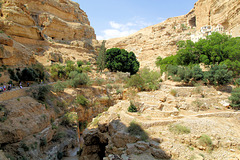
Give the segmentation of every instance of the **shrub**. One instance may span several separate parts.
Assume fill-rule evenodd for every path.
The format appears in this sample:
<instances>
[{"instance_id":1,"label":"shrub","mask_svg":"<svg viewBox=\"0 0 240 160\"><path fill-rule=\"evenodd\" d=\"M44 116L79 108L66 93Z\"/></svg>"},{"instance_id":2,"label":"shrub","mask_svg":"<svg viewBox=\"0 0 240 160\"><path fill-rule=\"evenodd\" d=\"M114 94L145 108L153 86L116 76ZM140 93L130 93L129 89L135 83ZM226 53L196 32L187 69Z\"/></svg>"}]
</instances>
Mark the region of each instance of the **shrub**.
<instances>
[{"instance_id":1,"label":"shrub","mask_svg":"<svg viewBox=\"0 0 240 160\"><path fill-rule=\"evenodd\" d=\"M81 61L77 61L78 68L79 67L81 67L84 63L84 62L80 60Z\"/></svg>"},{"instance_id":2,"label":"shrub","mask_svg":"<svg viewBox=\"0 0 240 160\"><path fill-rule=\"evenodd\" d=\"M175 134L186 134L190 133L190 129L185 126L179 125L181 124L177 124L175 125L171 125L169 126L169 130Z\"/></svg>"},{"instance_id":3,"label":"shrub","mask_svg":"<svg viewBox=\"0 0 240 160\"><path fill-rule=\"evenodd\" d=\"M128 112L137 112L137 107L131 102L130 101L130 106L128 108Z\"/></svg>"},{"instance_id":4,"label":"shrub","mask_svg":"<svg viewBox=\"0 0 240 160\"><path fill-rule=\"evenodd\" d=\"M131 125L127 128L127 131L130 135L135 136L140 136L141 140L146 141L149 137L148 135L140 125L133 121L129 124Z\"/></svg>"},{"instance_id":5,"label":"shrub","mask_svg":"<svg viewBox=\"0 0 240 160\"><path fill-rule=\"evenodd\" d=\"M204 134L200 136L202 137L199 138L199 144L203 146L208 147L208 149L210 152L213 148L212 144L212 140L211 139L208 135Z\"/></svg>"},{"instance_id":6,"label":"shrub","mask_svg":"<svg viewBox=\"0 0 240 160\"><path fill-rule=\"evenodd\" d=\"M53 64L55 65L52 65L50 69L51 75L54 80L56 80L60 78L66 78L67 76L65 68L66 67L58 64Z\"/></svg>"},{"instance_id":7,"label":"shrub","mask_svg":"<svg viewBox=\"0 0 240 160\"><path fill-rule=\"evenodd\" d=\"M141 70L140 69L140 73L139 73L142 78L144 81L144 90L156 90L158 89L160 85L159 84L160 73L156 71L151 71L149 68L145 67Z\"/></svg>"},{"instance_id":8,"label":"shrub","mask_svg":"<svg viewBox=\"0 0 240 160\"><path fill-rule=\"evenodd\" d=\"M76 103L82 105L83 106L87 106L89 103L89 101L82 95L79 96L78 95L75 101Z\"/></svg>"},{"instance_id":9,"label":"shrub","mask_svg":"<svg viewBox=\"0 0 240 160\"><path fill-rule=\"evenodd\" d=\"M34 65L33 64L32 69L35 70L36 74L37 72L38 77L40 80L44 80L46 78L45 75L44 66L42 64L38 63Z\"/></svg>"},{"instance_id":10,"label":"shrub","mask_svg":"<svg viewBox=\"0 0 240 160\"><path fill-rule=\"evenodd\" d=\"M106 52L106 67L111 71L117 72L115 71L129 72L132 74L134 74L138 72L140 64L139 63L136 58L135 54L132 52L127 52L126 50L117 48L111 48L113 49L108 49Z\"/></svg>"},{"instance_id":11,"label":"shrub","mask_svg":"<svg viewBox=\"0 0 240 160\"><path fill-rule=\"evenodd\" d=\"M161 66L162 57L158 56L160 57L157 57L157 60L155 62L156 66L159 67Z\"/></svg>"},{"instance_id":12,"label":"shrub","mask_svg":"<svg viewBox=\"0 0 240 160\"><path fill-rule=\"evenodd\" d=\"M209 81L210 84L219 85L224 85L230 82L231 82L232 78L233 78L232 75L232 71L228 71L227 66L225 65L214 65L213 67L212 65L209 71L204 73L204 78Z\"/></svg>"},{"instance_id":13,"label":"shrub","mask_svg":"<svg viewBox=\"0 0 240 160\"><path fill-rule=\"evenodd\" d=\"M71 72L75 70L76 70L75 63L73 61L69 60L65 63L67 64L65 68L66 74L68 76L70 72Z\"/></svg>"},{"instance_id":14,"label":"shrub","mask_svg":"<svg viewBox=\"0 0 240 160\"><path fill-rule=\"evenodd\" d=\"M21 78L20 79L24 81L37 81L37 80L39 77L38 73L33 69L31 68L26 68L22 70L21 74Z\"/></svg>"},{"instance_id":15,"label":"shrub","mask_svg":"<svg viewBox=\"0 0 240 160\"><path fill-rule=\"evenodd\" d=\"M108 89L112 89L114 87L110 84L106 84L106 88Z\"/></svg>"},{"instance_id":16,"label":"shrub","mask_svg":"<svg viewBox=\"0 0 240 160\"><path fill-rule=\"evenodd\" d=\"M240 87L240 78L239 78L237 80L236 78L235 84L236 82L236 86Z\"/></svg>"},{"instance_id":17,"label":"shrub","mask_svg":"<svg viewBox=\"0 0 240 160\"><path fill-rule=\"evenodd\" d=\"M136 75L132 75L130 79L128 80L127 85L129 87L135 87L139 89L140 90L144 90L144 81L142 77L138 74L134 74Z\"/></svg>"},{"instance_id":18,"label":"shrub","mask_svg":"<svg viewBox=\"0 0 240 160\"><path fill-rule=\"evenodd\" d=\"M66 82L56 81L58 82L54 84L53 87L55 92L63 92L64 90L67 86Z\"/></svg>"},{"instance_id":19,"label":"shrub","mask_svg":"<svg viewBox=\"0 0 240 160\"><path fill-rule=\"evenodd\" d=\"M168 75L171 76L176 75L178 71L178 66L174 65L168 65L167 68Z\"/></svg>"},{"instance_id":20,"label":"shrub","mask_svg":"<svg viewBox=\"0 0 240 160\"><path fill-rule=\"evenodd\" d=\"M73 79L69 80L68 83L69 85L76 88L77 86L82 85L86 85L90 83L90 80L87 74L85 73L79 73L75 75Z\"/></svg>"},{"instance_id":21,"label":"shrub","mask_svg":"<svg viewBox=\"0 0 240 160\"><path fill-rule=\"evenodd\" d=\"M177 96L177 91L175 89L171 89L170 92L171 95L176 96Z\"/></svg>"},{"instance_id":22,"label":"shrub","mask_svg":"<svg viewBox=\"0 0 240 160\"><path fill-rule=\"evenodd\" d=\"M240 87L238 87L234 89L233 90L230 97L229 96L229 100L231 101L231 104L230 104L233 108L238 109L240 109Z\"/></svg>"},{"instance_id":23,"label":"shrub","mask_svg":"<svg viewBox=\"0 0 240 160\"><path fill-rule=\"evenodd\" d=\"M40 86L35 89L33 89L32 94L34 98L42 102L44 102L48 93L50 90L50 86L46 85L47 86Z\"/></svg>"},{"instance_id":24,"label":"shrub","mask_svg":"<svg viewBox=\"0 0 240 160\"><path fill-rule=\"evenodd\" d=\"M74 124L76 124L77 120L78 119L77 114L73 113L75 112L69 112L71 113L66 113L64 116L61 124L66 126L70 126Z\"/></svg>"},{"instance_id":25,"label":"shrub","mask_svg":"<svg viewBox=\"0 0 240 160\"><path fill-rule=\"evenodd\" d=\"M104 79L100 78L96 78L95 81L97 84L97 85L101 86L104 82Z\"/></svg>"},{"instance_id":26,"label":"shrub","mask_svg":"<svg viewBox=\"0 0 240 160\"><path fill-rule=\"evenodd\" d=\"M89 66L84 66L86 67L82 67L82 72L91 72L91 67Z\"/></svg>"},{"instance_id":27,"label":"shrub","mask_svg":"<svg viewBox=\"0 0 240 160\"><path fill-rule=\"evenodd\" d=\"M135 87L142 91L145 90L155 90L159 88L159 81L160 73L155 71L150 71L150 69L146 67L145 67L141 70L140 70L139 74L132 75L130 79L128 79L127 86L130 87Z\"/></svg>"},{"instance_id":28,"label":"shrub","mask_svg":"<svg viewBox=\"0 0 240 160\"><path fill-rule=\"evenodd\" d=\"M204 74L202 70L199 65L195 65L192 69L192 77L195 79L193 80L199 81L197 80L202 80L204 76Z\"/></svg>"}]
</instances>

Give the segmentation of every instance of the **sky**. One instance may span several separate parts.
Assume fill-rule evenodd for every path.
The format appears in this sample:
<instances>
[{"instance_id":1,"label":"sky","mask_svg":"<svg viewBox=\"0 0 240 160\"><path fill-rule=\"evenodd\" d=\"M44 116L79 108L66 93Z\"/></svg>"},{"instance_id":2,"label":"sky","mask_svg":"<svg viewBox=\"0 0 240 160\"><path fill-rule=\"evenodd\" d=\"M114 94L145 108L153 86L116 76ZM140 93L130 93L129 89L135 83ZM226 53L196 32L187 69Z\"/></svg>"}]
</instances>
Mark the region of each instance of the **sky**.
<instances>
[{"instance_id":1,"label":"sky","mask_svg":"<svg viewBox=\"0 0 240 160\"><path fill-rule=\"evenodd\" d=\"M80 8L86 12L90 21L90 25L94 28L98 40L100 40L127 36L138 31L143 28L160 23L169 18L187 14L194 6L197 0L72 0L80 4Z\"/></svg>"}]
</instances>

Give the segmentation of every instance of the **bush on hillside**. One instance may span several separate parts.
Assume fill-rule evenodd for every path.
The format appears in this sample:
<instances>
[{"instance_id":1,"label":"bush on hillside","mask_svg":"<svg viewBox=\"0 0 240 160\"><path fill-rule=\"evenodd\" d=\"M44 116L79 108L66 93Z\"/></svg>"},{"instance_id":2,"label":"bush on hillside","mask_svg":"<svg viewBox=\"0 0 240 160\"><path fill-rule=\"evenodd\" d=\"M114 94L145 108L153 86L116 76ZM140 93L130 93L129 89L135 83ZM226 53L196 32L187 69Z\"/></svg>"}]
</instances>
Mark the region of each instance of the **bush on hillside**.
<instances>
[{"instance_id":1,"label":"bush on hillside","mask_svg":"<svg viewBox=\"0 0 240 160\"><path fill-rule=\"evenodd\" d=\"M171 125L169 126L169 130L175 134L189 134L190 133L190 129L187 127L180 124L174 124L176 125Z\"/></svg>"},{"instance_id":2,"label":"bush on hillside","mask_svg":"<svg viewBox=\"0 0 240 160\"><path fill-rule=\"evenodd\" d=\"M32 90L33 99L34 97L35 99L40 101L43 102L45 101L46 97L49 92L51 87L48 85L44 85L46 86L40 86L36 88L32 88L31 90Z\"/></svg>"},{"instance_id":3,"label":"bush on hillside","mask_svg":"<svg viewBox=\"0 0 240 160\"><path fill-rule=\"evenodd\" d=\"M109 70L114 72L118 71L125 72L130 72L131 75L135 74L138 72L140 64L137 60L137 59L134 53L132 52L127 52L126 50L117 48L111 48L113 49L108 49L106 52L106 66Z\"/></svg>"},{"instance_id":4,"label":"bush on hillside","mask_svg":"<svg viewBox=\"0 0 240 160\"><path fill-rule=\"evenodd\" d=\"M132 75L130 79L128 80L127 85L129 87L134 87L139 89L140 90L144 90L145 83L143 79L139 74L134 74L136 75Z\"/></svg>"},{"instance_id":5,"label":"bush on hillside","mask_svg":"<svg viewBox=\"0 0 240 160\"><path fill-rule=\"evenodd\" d=\"M137 112L137 107L131 102L130 101L130 106L128 108L128 112Z\"/></svg>"},{"instance_id":6,"label":"bush on hillside","mask_svg":"<svg viewBox=\"0 0 240 160\"><path fill-rule=\"evenodd\" d=\"M67 86L66 82L57 81L53 86L54 91L57 92L63 92L64 90Z\"/></svg>"},{"instance_id":7,"label":"bush on hillside","mask_svg":"<svg viewBox=\"0 0 240 160\"><path fill-rule=\"evenodd\" d=\"M79 104L83 106L87 106L89 103L88 99L86 98L82 95L78 95L76 98L75 103Z\"/></svg>"},{"instance_id":8,"label":"bush on hillside","mask_svg":"<svg viewBox=\"0 0 240 160\"><path fill-rule=\"evenodd\" d=\"M78 67L81 67L84 63L84 62L80 60L78 61L77 62Z\"/></svg>"},{"instance_id":9,"label":"bush on hillside","mask_svg":"<svg viewBox=\"0 0 240 160\"><path fill-rule=\"evenodd\" d=\"M142 69L141 69L139 73L142 78L144 81L144 89L147 90L155 90L159 89L160 85L159 82L160 77L160 73L156 71L151 71L149 68L145 67Z\"/></svg>"},{"instance_id":10,"label":"bush on hillside","mask_svg":"<svg viewBox=\"0 0 240 160\"><path fill-rule=\"evenodd\" d=\"M68 79L68 84L73 87L75 88L79 86L80 85L86 85L90 83L90 79L88 75L89 74L83 73L77 73L75 70L73 73L72 71L69 75L71 79L69 81Z\"/></svg>"},{"instance_id":11,"label":"bush on hillside","mask_svg":"<svg viewBox=\"0 0 240 160\"><path fill-rule=\"evenodd\" d=\"M159 84L160 73L156 71L151 71L149 68L145 67L139 72L140 73L131 76L129 80L128 78L127 86L130 87L135 87L142 91L144 90L148 91L150 90L154 90L158 89L160 85Z\"/></svg>"},{"instance_id":12,"label":"bush on hillside","mask_svg":"<svg viewBox=\"0 0 240 160\"><path fill-rule=\"evenodd\" d=\"M238 109L240 109L240 87L238 87L234 89L233 90L230 97L229 96L229 100L231 101L231 104L230 104L233 108Z\"/></svg>"},{"instance_id":13,"label":"bush on hillside","mask_svg":"<svg viewBox=\"0 0 240 160\"><path fill-rule=\"evenodd\" d=\"M204 73L204 79L209 81L208 82L211 84L218 85L223 85L227 84L232 81L233 75L232 71L228 71L227 66L225 65L213 65L215 66L211 66L210 70Z\"/></svg>"},{"instance_id":14,"label":"bush on hillside","mask_svg":"<svg viewBox=\"0 0 240 160\"><path fill-rule=\"evenodd\" d=\"M66 113L63 118L61 124L62 125L67 126L71 126L75 124L76 124L76 123L78 119L77 113L76 115L75 112L69 112L71 113Z\"/></svg>"},{"instance_id":15,"label":"bush on hillside","mask_svg":"<svg viewBox=\"0 0 240 160\"><path fill-rule=\"evenodd\" d=\"M21 73L21 78L19 78L23 81L37 81L39 79L39 75L38 74L34 69L30 68L24 68Z\"/></svg>"}]
</instances>

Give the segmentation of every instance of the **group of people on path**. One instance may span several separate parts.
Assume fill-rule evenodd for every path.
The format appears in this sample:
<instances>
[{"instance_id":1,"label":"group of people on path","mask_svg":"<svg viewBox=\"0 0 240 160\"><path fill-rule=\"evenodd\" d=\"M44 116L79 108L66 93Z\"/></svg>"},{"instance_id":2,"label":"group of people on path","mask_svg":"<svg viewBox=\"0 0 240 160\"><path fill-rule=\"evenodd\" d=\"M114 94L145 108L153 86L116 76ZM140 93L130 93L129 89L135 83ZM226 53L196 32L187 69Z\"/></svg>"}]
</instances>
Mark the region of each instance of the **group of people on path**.
<instances>
[{"instance_id":1,"label":"group of people on path","mask_svg":"<svg viewBox=\"0 0 240 160\"><path fill-rule=\"evenodd\" d=\"M8 90L10 91L12 88L12 84L8 84L7 88L6 85L0 86L0 92L4 92Z\"/></svg>"},{"instance_id":2,"label":"group of people on path","mask_svg":"<svg viewBox=\"0 0 240 160\"><path fill-rule=\"evenodd\" d=\"M10 91L13 87L11 83L10 82L7 86L7 88L5 84L2 85L4 86L0 86L0 92ZM22 88L22 83L20 80L19 84L19 88L22 89L23 87ZM29 83L27 81L27 87L29 87Z\"/></svg>"}]
</instances>

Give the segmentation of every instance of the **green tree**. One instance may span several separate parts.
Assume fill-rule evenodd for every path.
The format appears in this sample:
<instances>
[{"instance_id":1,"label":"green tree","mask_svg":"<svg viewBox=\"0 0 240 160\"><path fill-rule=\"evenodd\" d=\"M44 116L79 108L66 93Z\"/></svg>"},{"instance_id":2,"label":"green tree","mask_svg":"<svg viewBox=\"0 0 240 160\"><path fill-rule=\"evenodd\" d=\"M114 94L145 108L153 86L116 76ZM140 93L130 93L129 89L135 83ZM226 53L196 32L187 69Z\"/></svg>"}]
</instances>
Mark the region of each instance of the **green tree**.
<instances>
[{"instance_id":1,"label":"green tree","mask_svg":"<svg viewBox=\"0 0 240 160\"><path fill-rule=\"evenodd\" d=\"M140 63L138 62L136 57L134 53L132 52L127 52L126 50L117 48L111 48L113 49L108 49L106 52L106 66L110 71L114 71L114 72L118 71L125 72L130 72L131 75L135 74L138 72L140 65Z\"/></svg>"},{"instance_id":2,"label":"green tree","mask_svg":"<svg viewBox=\"0 0 240 160\"><path fill-rule=\"evenodd\" d=\"M102 70L106 69L105 68L106 54L106 50L105 45L106 41L105 40L101 43L103 44L101 45L97 59L97 64L98 68L102 73Z\"/></svg>"}]
</instances>

